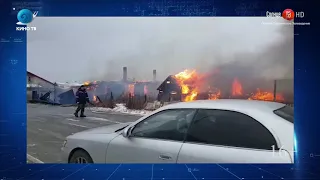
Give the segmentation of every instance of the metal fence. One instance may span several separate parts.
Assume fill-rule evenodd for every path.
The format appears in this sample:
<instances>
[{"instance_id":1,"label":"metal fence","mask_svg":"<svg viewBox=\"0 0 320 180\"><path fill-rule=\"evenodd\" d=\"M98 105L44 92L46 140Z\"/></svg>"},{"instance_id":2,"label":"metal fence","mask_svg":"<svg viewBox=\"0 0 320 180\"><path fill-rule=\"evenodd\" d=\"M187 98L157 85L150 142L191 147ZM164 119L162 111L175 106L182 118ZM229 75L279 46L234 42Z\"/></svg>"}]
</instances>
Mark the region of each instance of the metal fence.
<instances>
[{"instance_id":1,"label":"metal fence","mask_svg":"<svg viewBox=\"0 0 320 180\"><path fill-rule=\"evenodd\" d=\"M270 101L274 101L284 103L293 106L294 102L294 79L279 79L275 80L269 79L263 80L255 80L251 82L248 81L243 83L242 90L243 93L239 95L233 95L230 91L230 87L226 86L225 88L221 88L221 93L217 99L248 99L253 100ZM208 92L198 93L197 100L208 99ZM167 102L169 98L165 98L163 101Z\"/></svg>"},{"instance_id":2,"label":"metal fence","mask_svg":"<svg viewBox=\"0 0 320 180\"><path fill-rule=\"evenodd\" d=\"M273 89L274 101L277 101L277 95L281 95L284 99L284 103L293 106L294 102L294 80L292 79L278 79L273 81L268 81L265 85L267 89ZM27 100L40 100L41 97L45 96L46 100L51 102L58 103L59 103L59 100L58 95L62 92L60 92L58 87L54 86L56 87L51 88L37 87L28 87L27 90ZM124 103L128 105L130 104L135 104L130 106L134 106L133 109L140 109L142 106L142 104L150 103L155 101L157 96L157 93L153 92L149 92L151 93L148 93L147 97L143 96L131 96L133 97L122 96L122 98L118 99L114 99L112 100L116 103ZM46 97L45 95L48 93L50 94ZM128 103L130 99L130 103L128 104ZM139 105L134 105L137 104Z\"/></svg>"}]
</instances>

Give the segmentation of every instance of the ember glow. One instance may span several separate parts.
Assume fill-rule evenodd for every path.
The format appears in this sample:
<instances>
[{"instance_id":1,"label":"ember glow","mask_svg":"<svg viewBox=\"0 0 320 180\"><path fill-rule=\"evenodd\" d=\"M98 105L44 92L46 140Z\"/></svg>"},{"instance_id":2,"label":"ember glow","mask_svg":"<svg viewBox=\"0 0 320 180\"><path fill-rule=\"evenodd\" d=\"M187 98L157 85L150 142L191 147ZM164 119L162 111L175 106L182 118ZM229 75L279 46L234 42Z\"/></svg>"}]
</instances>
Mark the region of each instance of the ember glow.
<instances>
[{"instance_id":1,"label":"ember glow","mask_svg":"<svg viewBox=\"0 0 320 180\"><path fill-rule=\"evenodd\" d=\"M273 101L274 99L274 94L270 92L266 92L262 91L259 89L257 89L257 92L253 94L250 98L247 99L252 100L258 100L269 101ZM284 102L284 97L280 94L276 94L276 98L275 96L276 101L280 102Z\"/></svg>"},{"instance_id":2,"label":"ember glow","mask_svg":"<svg viewBox=\"0 0 320 180\"><path fill-rule=\"evenodd\" d=\"M272 92L264 91L257 89L256 92L244 92L244 88L240 80L235 76L231 85L230 83L230 89L229 93L222 92L222 90L217 87L211 84L205 91L203 87L208 86L208 84L206 80L205 75L199 74L194 70L185 70L173 76L181 88L182 101L186 101L184 102L197 100L197 96L198 98L201 93L201 95L206 94L207 99L214 100L224 98L237 98L252 100L274 101L274 96ZM276 94L276 101L282 102L285 100L281 94ZM210 76L216 76L215 75Z\"/></svg>"},{"instance_id":3,"label":"ember glow","mask_svg":"<svg viewBox=\"0 0 320 180\"><path fill-rule=\"evenodd\" d=\"M128 87L128 91L130 95L134 96L134 92L135 86L134 84L129 84Z\"/></svg>"},{"instance_id":4,"label":"ember glow","mask_svg":"<svg viewBox=\"0 0 320 180\"><path fill-rule=\"evenodd\" d=\"M221 96L221 91L219 90L215 93L211 93L207 94L209 95L209 98L207 99L212 100L216 100L220 98Z\"/></svg>"},{"instance_id":5,"label":"ember glow","mask_svg":"<svg viewBox=\"0 0 320 180\"><path fill-rule=\"evenodd\" d=\"M147 95L148 93L148 89L147 85L144 85L144 95Z\"/></svg>"},{"instance_id":6,"label":"ember glow","mask_svg":"<svg viewBox=\"0 0 320 180\"><path fill-rule=\"evenodd\" d=\"M235 96L242 95L242 86L238 79L236 78L235 78L232 85L232 95Z\"/></svg>"},{"instance_id":7,"label":"ember glow","mask_svg":"<svg viewBox=\"0 0 320 180\"><path fill-rule=\"evenodd\" d=\"M93 98L93 102L98 102L97 98L94 94Z\"/></svg>"}]
</instances>

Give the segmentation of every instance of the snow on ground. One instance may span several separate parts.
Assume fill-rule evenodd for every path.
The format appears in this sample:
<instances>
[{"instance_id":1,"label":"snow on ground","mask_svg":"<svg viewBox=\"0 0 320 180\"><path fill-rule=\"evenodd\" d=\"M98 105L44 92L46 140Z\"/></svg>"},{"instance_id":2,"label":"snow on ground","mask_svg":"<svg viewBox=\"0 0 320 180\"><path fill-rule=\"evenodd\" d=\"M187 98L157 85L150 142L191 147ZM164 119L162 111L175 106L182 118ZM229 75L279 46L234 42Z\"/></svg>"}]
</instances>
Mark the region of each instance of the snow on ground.
<instances>
[{"instance_id":1,"label":"snow on ground","mask_svg":"<svg viewBox=\"0 0 320 180\"><path fill-rule=\"evenodd\" d=\"M35 84L29 84L28 82L27 87L27 88L34 87L43 87L41 85Z\"/></svg>"},{"instance_id":2,"label":"snow on ground","mask_svg":"<svg viewBox=\"0 0 320 180\"><path fill-rule=\"evenodd\" d=\"M79 83L75 82L71 83L65 83L57 82L58 86L65 89L69 89L73 87L78 87L82 85L83 85L83 83Z\"/></svg>"},{"instance_id":3,"label":"snow on ground","mask_svg":"<svg viewBox=\"0 0 320 180\"><path fill-rule=\"evenodd\" d=\"M152 112L153 111L143 110L137 110L127 109L127 107L123 104L116 104L116 107L112 109L111 108L97 107L92 107L90 108L92 112L116 112L125 114L136 115L143 116L148 114Z\"/></svg>"}]
</instances>

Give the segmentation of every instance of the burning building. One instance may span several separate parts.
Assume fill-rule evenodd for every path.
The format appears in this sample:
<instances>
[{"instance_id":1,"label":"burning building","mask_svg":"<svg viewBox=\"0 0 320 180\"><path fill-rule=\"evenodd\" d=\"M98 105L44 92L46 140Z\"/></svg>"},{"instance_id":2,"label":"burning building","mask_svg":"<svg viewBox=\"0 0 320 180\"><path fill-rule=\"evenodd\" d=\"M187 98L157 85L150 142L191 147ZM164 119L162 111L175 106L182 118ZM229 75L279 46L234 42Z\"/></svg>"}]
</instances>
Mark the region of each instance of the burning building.
<instances>
[{"instance_id":1,"label":"burning building","mask_svg":"<svg viewBox=\"0 0 320 180\"><path fill-rule=\"evenodd\" d=\"M159 101L180 101L182 93L181 86L178 85L177 79L173 76L168 76L160 85L157 89L159 91L157 99Z\"/></svg>"},{"instance_id":2,"label":"burning building","mask_svg":"<svg viewBox=\"0 0 320 180\"><path fill-rule=\"evenodd\" d=\"M117 100L128 98L129 96L137 98L143 98L148 97L149 100L155 100L157 96L157 88L159 83L156 79L156 70L152 70L152 80L148 81L133 81L128 78L128 71L127 67L123 67L123 76L121 80L115 81L87 81L83 83L53 83L42 78L34 74L27 72L27 82L28 94L27 96L29 100L34 99L41 99L41 97L48 97L52 102L60 104L73 104L76 102L75 98L75 94L79 87L82 85L86 86L88 94L90 101L97 103L101 103L106 102L112 99Z\"/></svg>"},{"instance_id":3,"label":"burning building","mask_svg":"<svg viewBox=\"0 0 320 180\"><path fill-rule=\"evenodd\" d=\"M214 100L219 99L241 99L256 100L273 101L284 102L286 101L283 95L283 93L277 92L273 89L276 86L272 86L261 88L253 86L250 80L246 83L242 82L237 76L232 78L221 75L219 71L213 73L201 74L193 70L185 70L174 75L169 76L157 89L159 91L158 98L159 101L173 101L177 100L184 101L190 101L204 99ZM267 84L265 80L260 80L260 84ZM270 84L270 81L267 82Z\"/></svg>"},{"instance_id":4,"label":"burning building","mask_svg":"<svg viewBox=\"0 0 320 180\"><path fill-rule=\"evenodd\" d=\"M148 81L138 81L130 80L128 77L128 71L127 67L123 67L123 75L122 80L116 81L101 81L85 82L85 85L88 85L87 90L90 100L94 102L102 101L103 102L107 101L111 99L116 100L124 99L129 96L138 98L148 96L149 99L155 99L157 95L157 91L156 89L159 83L155 81L156 75L156 70L153 70L153 76L152 80Z\"/></svg>"},{"instance_id":5,"label":"burning building","mask_svg":"<svg viewBox=\"0 0 320 180\"><path fill-rule=\"evenodd\" d=\"M120 81L99 81L94 84L90 83L90 86L87 87L87 90L90 100L95 101L97 97L101 99L99 100L105 101L110 100L111 96L114 100L123 98L130 95L131 96L141 97L147 95L148 97L152 97L156 96L156 84L152 82L140 82L134 81L136 82L130 81L126 82Z\"/></svg>"}]
</instances>

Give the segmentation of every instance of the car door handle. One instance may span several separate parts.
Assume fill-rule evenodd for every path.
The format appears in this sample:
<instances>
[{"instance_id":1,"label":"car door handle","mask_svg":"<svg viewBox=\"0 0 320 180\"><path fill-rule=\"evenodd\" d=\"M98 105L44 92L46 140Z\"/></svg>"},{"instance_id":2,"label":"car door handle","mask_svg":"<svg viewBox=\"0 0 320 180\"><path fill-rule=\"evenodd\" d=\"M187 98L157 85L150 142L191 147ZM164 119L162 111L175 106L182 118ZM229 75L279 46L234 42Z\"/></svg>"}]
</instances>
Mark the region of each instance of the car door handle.
<instances>
[{"instance_id":1,"label":"car door handle","mask_svg":"<svg viewBox=\"0 0 320 180\"><path fill-rule=\"evenodd\" d=\"M173 158L167 155L161 155L160 154L159 159L164 160L171 160Z\"/></svg>"}]
</instances>

